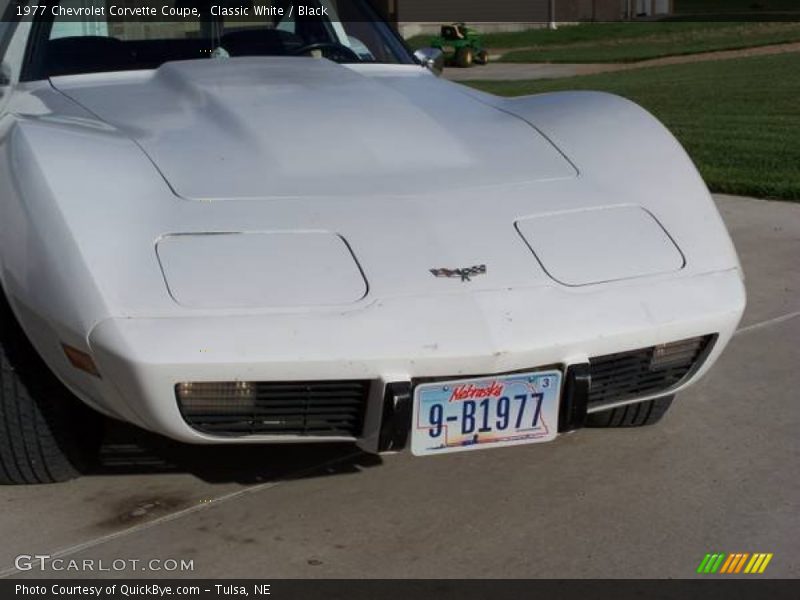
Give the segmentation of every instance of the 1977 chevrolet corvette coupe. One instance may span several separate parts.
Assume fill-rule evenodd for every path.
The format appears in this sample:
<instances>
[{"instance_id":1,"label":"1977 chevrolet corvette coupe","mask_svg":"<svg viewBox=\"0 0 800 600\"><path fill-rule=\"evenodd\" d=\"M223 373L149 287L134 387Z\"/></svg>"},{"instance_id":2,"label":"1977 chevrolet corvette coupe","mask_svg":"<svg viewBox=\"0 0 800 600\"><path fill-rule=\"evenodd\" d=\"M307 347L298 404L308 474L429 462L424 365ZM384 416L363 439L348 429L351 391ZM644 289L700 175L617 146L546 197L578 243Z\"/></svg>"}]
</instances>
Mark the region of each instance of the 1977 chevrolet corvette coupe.
<instances>
[{"instance_id":1,"label":"1977 chevrolet corvette coupe","mask_svg":"<svg viewBox=\"0 0 800 600\"><path fill-rule=\"evenodd\" d=\"M103 18L77 23L51 10L21 20L9 11L0 31L0 280L3 295L0 317L0 480L8 484L64 480L80 472L98 448L100 413L190 444L354 442L371 453L409 448L417 456L544 441L586 425L605 427L645 425L659 420L677 392L696 381L717 359L738 325L745 303L742 272L732 243L698 171L670 133L643 109L619 97L597 93L559 93L505 100L436 78L439 57L431 50L412 55L397 35L360 0L317 0L329 15L227 20L200 7L204 19L150 25Z\"/></svg>"}]
</instances>

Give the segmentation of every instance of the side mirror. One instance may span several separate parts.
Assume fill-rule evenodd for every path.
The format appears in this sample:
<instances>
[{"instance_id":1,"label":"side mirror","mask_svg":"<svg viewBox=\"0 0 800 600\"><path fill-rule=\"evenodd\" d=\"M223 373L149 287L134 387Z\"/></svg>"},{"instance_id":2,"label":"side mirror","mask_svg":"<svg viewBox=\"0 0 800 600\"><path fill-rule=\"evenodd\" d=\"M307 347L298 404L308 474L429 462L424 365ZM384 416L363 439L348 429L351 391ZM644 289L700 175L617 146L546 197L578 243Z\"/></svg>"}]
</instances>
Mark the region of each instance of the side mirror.
<instances>
[{"instance_id":1,"label":"side mirror","mask_svg":"<svg viewBox=\"0 0 800 600\"><path fill-rule=\"evenodd\" d=\"M11 82L10 69L6 63L2 63L0 66L0 87L8 86Z\"/></svg>"},{"instance_id":2,"label":"side mirror","mask_svg":"<svg viewBox=\"0 0 800 600\"><path fill-rule=\"evenodd\" d=\"M436 76L440 76L444 70L445 62L445 55L440 49L432 48L423 48L418 50L414 53L414 57L419 61L422 66L432 71Z\"/></svg>"},{"instance_id":3,"label":"side mirror","mask_svg":"<svg viewBox=\"0 0 800 600\"><path fill-rule=\"evenodd\" d=\"M11 83L11 73L10 69L6 63L2 63L0 66L0 101L2 101L6 94L6 89Z\"/></svg>"}]
</instances>

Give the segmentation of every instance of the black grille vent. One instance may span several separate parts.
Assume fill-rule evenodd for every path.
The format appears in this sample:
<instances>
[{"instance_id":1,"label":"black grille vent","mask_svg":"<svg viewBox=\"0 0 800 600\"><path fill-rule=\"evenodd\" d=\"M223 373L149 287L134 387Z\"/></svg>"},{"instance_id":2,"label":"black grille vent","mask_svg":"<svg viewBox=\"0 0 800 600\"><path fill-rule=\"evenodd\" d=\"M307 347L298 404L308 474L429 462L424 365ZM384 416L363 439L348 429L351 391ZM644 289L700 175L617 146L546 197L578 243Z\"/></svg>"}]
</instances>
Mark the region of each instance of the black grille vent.
<instances>
[{"instance_id":1,"label":"black grille vent","mask_svg":"<svg viewBox=\"0 0 800 600\"><path fill-rule=\"evenodd\" d=\"M589 406L598 405L644 397L666 391L676 386L700 366L710 350L715 336L710 335L642 349L590 358L591 384L589 394Z\"/></svg>"},{"instance_id":2,"label":"black grille vent","mask_svg":"<svg viewBox=\"0 0 800 600\"><path fill-rule=\"evenodd\" d=\"M176 386L176 393L182 414L187 423L195 429L208 434L227 436L262 435L335 436L359 436L363 428L365 410L371 382L367 380L346 381L279 382L183 383Z\"/></svg>"}]
</instances>

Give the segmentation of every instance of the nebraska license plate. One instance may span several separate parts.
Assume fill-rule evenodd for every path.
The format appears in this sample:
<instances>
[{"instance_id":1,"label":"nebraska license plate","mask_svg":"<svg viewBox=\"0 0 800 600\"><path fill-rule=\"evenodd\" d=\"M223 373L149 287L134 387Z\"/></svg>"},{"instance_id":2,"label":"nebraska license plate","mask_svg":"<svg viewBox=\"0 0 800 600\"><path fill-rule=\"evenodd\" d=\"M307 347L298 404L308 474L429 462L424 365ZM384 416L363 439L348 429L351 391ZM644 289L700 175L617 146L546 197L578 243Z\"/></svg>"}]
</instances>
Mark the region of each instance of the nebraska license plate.
<instances>
[{"instance_id":1,"label":"nebraska license plate","mask_svg":"<svg viewBox=\"0 0 800 600\"><path fill-rule=\"evenodd\" d=\"M419 385L415 388L411 447L413 455L422 456L485 448L552 441L556 437L562 372L553 370L492 377L439 382Z\"/></svg>"}]
</instances>

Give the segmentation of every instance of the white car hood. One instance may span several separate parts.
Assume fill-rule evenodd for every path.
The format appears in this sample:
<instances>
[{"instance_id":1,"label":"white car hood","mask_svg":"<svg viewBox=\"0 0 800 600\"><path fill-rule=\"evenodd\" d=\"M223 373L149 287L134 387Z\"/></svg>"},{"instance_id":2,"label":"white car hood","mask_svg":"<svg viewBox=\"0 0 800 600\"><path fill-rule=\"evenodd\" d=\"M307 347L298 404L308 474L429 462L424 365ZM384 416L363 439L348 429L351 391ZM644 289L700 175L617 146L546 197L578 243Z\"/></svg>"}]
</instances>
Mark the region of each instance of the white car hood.
<instances>
[{"instance_id":1,"label":"white car hood","mask_svg":"<svg viewBox=\"0 0 800 600\"><path fill-rule=\"evenodd\" d=\"M593 93L560 93L504 101L435 78L416 67L345 68L321 62L308 67L337 73L428 124L420 134L438 148L459 141L463 155L482 155L491 166L515 150L507 143L485 144L505 130L522 150L508 159L516 179L566 173L561 179L490 187L469 186L470 182L495 177L493 168L402 170L391 162L381 163L392 185L371 194L344 196L364 179L375 186L374 174L333 151L327 157L355 176L296 177L291 180L275 163L265 162L245 178L235 178L236 165L206 166L221 146L193 147L185 138L208 133L201 128L176 131L157 126L168 116L227 115L238 125L241 139L277 151L280 145L257 127L245 128L246 96L237 97L236 112L222 102L222 83L211 78L217 66L209 60L208 79L191 84L210 89L191 95L184 70L194 64L168 66L160 72L98 74L33 83L14 97L16 116L0 178L9 192L8 215L28 215L33 228L18 225L21 217L3 219L1 239L17 250L41 243L49 250L31 266L25 252L18 261L26 270L11 273L9 280L25 282L32 296L70 298L85 327L105 317L164 317L184 314L319 311L338 319L341 306L364 307L403 297L411 304L427 295L469 295L478 311L492 311L492 292L537 287L546 299L567 286L576 297L599 287L629 286L633 279L687 277L738 267L735 252L702 180L672 136L648 114L621 98ZM325 76L322 83L260 85L251 101L287 85L286 112L298 113L287 97L310 103L299 89L319 87L326 99L347 93ZM401 161L446 164L448 157L422 146L408 153L389 139L379 147L383 155L361 157L375 163L390 155ZM203 202L180 199L173 191L202 190L204 185L263 194L240 200ZM311 133L315 127L338 126L313 113L306 119L282 122L275 111L260 111L277 128ZM204 119L205 126L250 164L254 157L233 149L235 137L231 123ZM68 96L78 97L98 113L122 115L140 125L107 125ZM175 99L161 111L142 100L152 87ZM426 186L441 172L462 175L414 194L396 196L397 190ZM279 62L265 61L242 64L268 75ZM324 180L331 184L326 195L298 197ZM384 129L401 138L407 132L395 120L383 119ZM455 124L456 109L485 125L473 129L466 121ZM183 147L182 154L155 156L170 144ZM456 271L487 267L467 282ZM366 136L364 120L353 118L350 130ZM277 198L269 185L277 181L290 196ZM283 144L298 153L303 145L293 137ZM542 312L550 303L544 300L529 307ZM483 327L478 315L469 328ZM103 99L103 89L120 104ZM581 169L576 178L571 161Z\"/></svg>"},{"instance_id":2,"label":"white car hood","mask_svg":"<svg viewBox=\"0 0 800 600\"><path fill-rule=\"evenodd\" d=\"M408 68L386 77L386 71L350 68L325 60L309 58L242 58L226 60L203 60L169 63L156 70L53 78L54 87L137 142L179 197L207 200L309 196L393 195L571 178L578 174L568 160L527 121L484 103L455 86L442 83L420 69ZM435 93L426 93L428 86L438 86Z\"/></svg>"}]
</instances>

